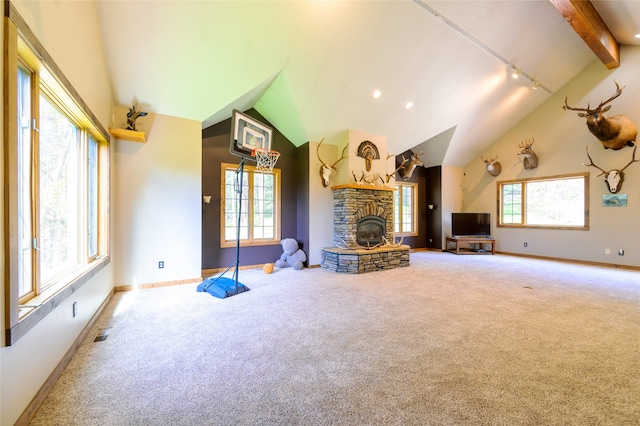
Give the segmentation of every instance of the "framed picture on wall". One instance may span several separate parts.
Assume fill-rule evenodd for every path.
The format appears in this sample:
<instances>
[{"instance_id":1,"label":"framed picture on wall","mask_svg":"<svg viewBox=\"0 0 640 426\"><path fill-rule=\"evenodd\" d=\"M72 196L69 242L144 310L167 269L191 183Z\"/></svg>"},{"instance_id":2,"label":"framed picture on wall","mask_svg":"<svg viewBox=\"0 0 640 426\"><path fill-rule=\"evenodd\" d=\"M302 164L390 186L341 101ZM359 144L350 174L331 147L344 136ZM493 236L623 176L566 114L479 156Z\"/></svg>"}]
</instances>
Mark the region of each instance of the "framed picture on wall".
<instances>
[{"instance_id":1,"label":"framed picture on wall","mask_svg":"<svg viewBox=\"0 0 640 426\"><path fill-rule=\"evenodd\" d=\"M604 194L602 203L603 207L623 207L627 206L627 194Z\"/></svg>"},{"instance_id":2,"label":"framed picture on wall","mask_svg":"<svg viewBox=\"0 0 640 426\"><path fill-rule=\"evenodd\" d=\"M268 126L249 116L237 110L233 110L232 119L231 139L230 144L230 153L246 158L251 159L255 161L251 154L255 148L260 148L271 149L272 134L273 130Z\"/></svg>"}]
</instances>

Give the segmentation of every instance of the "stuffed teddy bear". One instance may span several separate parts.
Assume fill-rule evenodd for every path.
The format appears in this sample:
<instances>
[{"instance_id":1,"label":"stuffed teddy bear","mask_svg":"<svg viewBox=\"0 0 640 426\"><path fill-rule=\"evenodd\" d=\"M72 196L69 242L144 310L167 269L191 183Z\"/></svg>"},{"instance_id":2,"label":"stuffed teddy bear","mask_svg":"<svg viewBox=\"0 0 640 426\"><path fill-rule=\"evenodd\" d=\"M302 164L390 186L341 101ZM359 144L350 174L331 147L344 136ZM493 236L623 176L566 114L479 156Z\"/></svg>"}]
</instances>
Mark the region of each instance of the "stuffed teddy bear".
<instances>
[{"instance_id":1,"label":"stuffed teddy bear","mask_svg":"<svg viewBox=\"0 0 640 426\"><path fill-rule=\"evenodd\" d=\"M276 266L279 268L283 268L292 266L296 270L301 270L304 266L303 262L305 262L307 258L303 250L300 249L298 243L295 239L291 238L286 238L281 240L281 244L284 251L279 260L276 261Z\"/></svg>"}]
</instances>

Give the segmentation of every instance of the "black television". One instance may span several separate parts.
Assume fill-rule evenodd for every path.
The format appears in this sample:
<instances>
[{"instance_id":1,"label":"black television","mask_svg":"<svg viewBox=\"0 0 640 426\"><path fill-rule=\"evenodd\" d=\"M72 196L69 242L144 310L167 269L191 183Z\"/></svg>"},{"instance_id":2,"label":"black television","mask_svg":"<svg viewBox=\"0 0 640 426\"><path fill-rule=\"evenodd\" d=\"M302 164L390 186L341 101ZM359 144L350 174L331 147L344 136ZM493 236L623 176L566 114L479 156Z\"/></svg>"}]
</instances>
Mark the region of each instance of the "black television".
<instances>
[{"instance_id":1,"label":"black television","mask_svg":"<svg viewBox=\"0 0 640 426\"><path fill-rule=\"evenodd\" d=\"M456 237L465 236L491 236L490 217L490 213L452 213L452 236Z\"/></svg>"}]
</instances>

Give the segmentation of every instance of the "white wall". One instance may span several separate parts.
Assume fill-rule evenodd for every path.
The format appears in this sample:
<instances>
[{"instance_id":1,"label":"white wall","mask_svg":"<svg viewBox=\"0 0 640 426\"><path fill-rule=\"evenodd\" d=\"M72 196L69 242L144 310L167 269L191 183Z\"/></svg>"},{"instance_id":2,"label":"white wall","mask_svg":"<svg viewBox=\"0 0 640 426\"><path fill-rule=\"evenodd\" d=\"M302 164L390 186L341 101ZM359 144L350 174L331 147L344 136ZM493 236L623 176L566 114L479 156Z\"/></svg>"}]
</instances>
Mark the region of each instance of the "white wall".
<instances>
[{"instance_id":1,"label":"white wall","mask_svg":"<svg viewBox=\"0 0 640 426\"><path fill-rule=\"evenodd\" d=\"M108 296L113 287L113 261L69 298L63 302L11 347L0 347L0 425L12 425L19 417L101 304ZM100 122L107 128L111 115L111 90L103 57L95 2L48 2L12 1L15 7ZM0 317L4 318L4 292L0 292ZM72 302L78 302L78 316L72 317ZM4 215L4 210L0 208L0 215ZM5 266L3 261L2 270L3 275Z\"/></svg>"},{"instance_id":2,"label":"white wall","mask_svg":"<svg viewBox=\"0 0 640 426\"><path fill-rule=\"evenodd\" d=\"M115 223L112 233L113 241L113 259L115 266L115 286L124 286L197 279L201 277L202 187L201 183L202 167L202 146L201 123L197 121L150 113L145 117L139 118L136 123L136 129L147 133L147 143L140 143L116 140L114 146L113 164L116 196L112 207ZM124 127L128 107L114 107L115 126ZM164 261L164 269L158 269L158 261Z\"/></svg>"},{"instance_id":3,"label":"white wall","mask_svg":"<svg viewBox=\"0 0 640 426\"><path fill-rule=\"evenodd\" d=\"M492 211L492 230L498 251L640 267L640 169L640 163L632 164L625 172L626 177L620 193L628 194L628 207L602 207L602 196L609 193L596 168L583 166L588 160L585 151L587 146L596 164L607 170L623 168L631 159L632 148L625 148L619 151L604 150L598 140L589 132L584 119L577 116L576 111L563 111L564 99L568 97L570 105L584 107L589 103L593 106L615 94L615 81L626 87L618 98L614 100L608 115L622 114L628 117L640 127L640 47L623 46L621 50L621 67L608 71L599 61L595 61L567 85L559 90L546 102L487 149L487 155L498 155L503 169L501 175L495 179L488 174L479 158L465 167L463 211ZM585 231L496 228L496 182L504 180L578 173L590 171L590 231ZM533 148L539 158L539 168L526 171L517 156L518 144L526 138L535 138ZM625 256L616 255L619 248L625 249ZM611 254L605 255L605 248L611 249Z\"/></svg>"},{"instance_id":4,"label":"white wall","mask_svg":"<svg viewBox=\"0 0 640 426\"><path fill-rule=\"evenodd\" d=\"M308 144L309 150L309 201L310 205L309 212L309 238L308 261L308 265L319 265L321 262L321 249L325 247L333 247L333 195L330 187L335 184L335 172L331 175L329 186L324 188L320 176L320 169L321 163L318 159L318 142L311 142ZM337 145L330 144L325 140L320 147L320 153L323 161L333 163L340 155Z\"/></svg>"},{"instance_id":5,"label":"white wall","mask_svg":"<svg viewBox=\"0 0 640 426\"><path fill-rule=\"evenodd\" d=\"M442 190L441 201L442 205L437 208L441 208L442 228L442 248L446 247L445 242L445 237L451 236L451 212L462 212L463 200L463 193L464 171L462 168L450 166L441 166L441 192Z\"/></svg>"},{"instance_id":6,"label":"white wall","mask_svg":"<svg viewBox=\"0 0 640 426\"><path fill-rule=\"evenodd\" d=\"M331 165L340 157L344 148L348 143L347 153L348 157L340 162L330 176L329 185L324 189L319 172L322 164L318 158L318 142L309 142L309 195L310 199L309 220L309 265L320 265L322 258L321 248L333 247L333 234L334 230L333 211L333 193L330 187L355 183L353 171L359 179L363 171L367 176L378 174L383 178L396 167L393 158L387 160L387 141L386 137L353 130L346 130L327 138L320 147L320 156L325 163ZM366 171L364 158L357 156L357 151L360 144L367 139L376 145L380 155L380 159L374 160L370 171ZM381 181L375 181L374 186L382 186ZM390 185L394 184L395 180L391 179Z\"/></svg>"}]
</instances>

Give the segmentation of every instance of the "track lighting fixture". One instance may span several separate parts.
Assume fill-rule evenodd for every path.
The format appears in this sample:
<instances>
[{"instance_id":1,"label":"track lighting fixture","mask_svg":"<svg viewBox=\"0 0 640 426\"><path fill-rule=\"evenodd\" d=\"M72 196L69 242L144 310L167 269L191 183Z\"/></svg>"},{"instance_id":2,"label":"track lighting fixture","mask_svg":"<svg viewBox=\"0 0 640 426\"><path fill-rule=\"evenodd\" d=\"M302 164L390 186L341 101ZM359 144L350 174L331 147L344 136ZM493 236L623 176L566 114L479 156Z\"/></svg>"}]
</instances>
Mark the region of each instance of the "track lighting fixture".
<instances>
[{"instance_id":1,"label":"track lighting fixture","mask_svg":"<svg viewBox=\"0 0 640 426\"><path fill-rule=\"evenodd\" d=\"M453 22L448 19L428 4L423 0L412 0L425 10L446 24L454 30L471 41L503 63L511 68L511 74L514 79L516 79L521 75L528 79L536 88L540 88L550 94L553 92L531 76L499 54L464 30ZM533 86L532 89L536 90Z\"/></svg>"}]
</instances>

